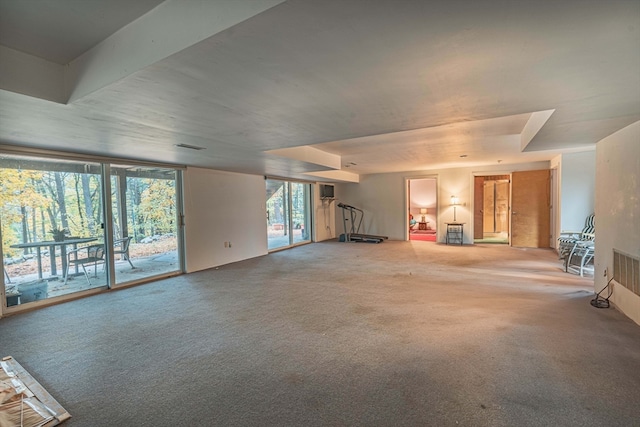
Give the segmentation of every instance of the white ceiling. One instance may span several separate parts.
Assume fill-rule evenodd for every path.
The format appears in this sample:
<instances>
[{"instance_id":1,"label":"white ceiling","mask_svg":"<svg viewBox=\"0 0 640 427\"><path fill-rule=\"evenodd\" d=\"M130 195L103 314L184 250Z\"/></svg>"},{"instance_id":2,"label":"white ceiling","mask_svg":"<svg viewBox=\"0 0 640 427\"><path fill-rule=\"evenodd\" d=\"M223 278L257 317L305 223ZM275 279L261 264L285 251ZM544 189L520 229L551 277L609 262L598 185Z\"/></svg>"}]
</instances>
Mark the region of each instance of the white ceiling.
<instances>
[{"instance_id":1,"label":"white ceiling","mask_svg":"<svg viewBox=\"0 0 640 427\"><path fill-rule=\"evenodd\" d=\"M126 25L148 12L164 0L0 0L0 40L2 45L63 65L78 57Z\"/></svg>"},{"instance_id":2,"label":"white ceiling","mask_svg":"<svg viewBox=\"0 0 640 427\"><path fill-rule=\"evenodd\" d=\"M11 13L11 26L0 31L4 64L0 64L0 143L189 165L248 173L307 178L311 173L336 169L306 158L296 161L266 151L309 145L339 157L343 171L359 174L546 160L564 151L592 149L597 141L640 118L640 3L636 0L599 1L567 0L556 2L498 0L481 2L332 0L168 1L153 9L158 1L0 1L0 16ZM527 146L522 134L533 112L554 111ZM58 93L67 93L66 103L47 95L62 81ZM61 29L88 44L78 45L58 35ZM177 147L180 143L203 147L200 152ZM35 58L15 56L12 49L28 53ZM133 20L152 10L120 31L124 20ZM37 56L62 65L39 63ZM104 25L85 25L100 20Z\"/></svg>"}]
</instances>

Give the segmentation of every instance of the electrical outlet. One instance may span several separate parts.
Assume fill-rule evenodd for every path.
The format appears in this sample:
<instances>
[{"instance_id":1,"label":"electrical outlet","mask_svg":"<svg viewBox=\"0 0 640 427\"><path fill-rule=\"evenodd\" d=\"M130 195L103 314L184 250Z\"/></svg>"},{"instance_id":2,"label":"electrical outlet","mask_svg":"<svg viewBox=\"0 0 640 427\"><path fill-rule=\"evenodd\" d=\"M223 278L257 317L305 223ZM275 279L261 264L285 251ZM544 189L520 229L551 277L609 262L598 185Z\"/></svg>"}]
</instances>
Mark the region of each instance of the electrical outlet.
<instances>
[{"instance_id":1,"label":"electrical outlet","mask_svg":"<svg viewBox=\"0 0 640 427\"><path fill-rule=\"evenodd\" d=\"M608 277L608 273L607 275L608 271L606 267L604 270L604 276L605 278Z\"/></svg>"},{"instance_id":2,"label":"electrical outlet","mask_svg":"<svg viewBox=\"0 0 640 427\"><path fill-rule=\"evenodd\" d=\"M232 245L230 241L228 242L228 246L230 249Z\"/></svg>"}]
</instances>

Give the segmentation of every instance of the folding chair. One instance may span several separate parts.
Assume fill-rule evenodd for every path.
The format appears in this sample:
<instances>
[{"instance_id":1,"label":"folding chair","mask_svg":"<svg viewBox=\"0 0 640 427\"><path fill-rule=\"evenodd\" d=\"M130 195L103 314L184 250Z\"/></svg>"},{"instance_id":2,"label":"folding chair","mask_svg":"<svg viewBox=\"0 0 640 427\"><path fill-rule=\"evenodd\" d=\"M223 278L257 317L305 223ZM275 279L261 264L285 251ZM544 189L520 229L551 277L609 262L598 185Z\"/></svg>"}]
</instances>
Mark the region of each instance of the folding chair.
<instances>
[{"instance_id":1,"label":"folding chair","mask_svg":"<svg viewBox=\"0 0 640 427\"><path fill-rule=\"evenodd\" d=\"M595 223L594 214L590 214L585 221L585 226L582 231L565 231L561 232L558 241L558 253L560 259L566 259L578 242L593 241L595 238Z\"/></svg>"}]
</instances>

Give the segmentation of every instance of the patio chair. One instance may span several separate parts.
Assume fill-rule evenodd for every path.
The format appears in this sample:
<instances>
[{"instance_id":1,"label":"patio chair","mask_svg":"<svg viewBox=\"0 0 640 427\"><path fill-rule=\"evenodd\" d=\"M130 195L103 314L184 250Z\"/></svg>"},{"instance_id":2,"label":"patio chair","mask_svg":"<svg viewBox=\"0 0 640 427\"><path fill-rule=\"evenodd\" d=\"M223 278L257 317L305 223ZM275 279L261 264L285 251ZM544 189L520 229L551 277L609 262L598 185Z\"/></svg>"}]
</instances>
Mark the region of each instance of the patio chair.
<instances>
[{"instance_id":1,"label":"patio chair","mask_svg":"<svg viewBox=\"0 0 640 427\"><path fill-rule=\"evenodd\" d=\"M578 242L594 241L595 237L595 219L593 213L586 218L584 227L582 231L564 231L560 233L560 237L558 239L558 253L560 259L566 259Z\"/></svg>"},{"instance_id":2,"label":"patio chair","mask_svg":"<svg viewBox=\"0 0 640 427\"><path fill-rule=\"evenodd\" d=\"M66 284L69 276L69 268L73 265L82 267L87 282L91 285L90 279L86 267L87 264L94 264L94 277L97 277L97 263L104 263L104 244L97 244L78 248L67 253L67 268L65 274L64 284Z\"/></svg>"},{"instance_id":3,"label":"patio chair","mask_svg":"<svg viewBox=\"0 0 640 427\"><path fill-rule=\"evenodd\" d=\"M590 272L593 276L594 272L594 241L579 241L574 246L570 253L566 258L565 263L565 271L568 272L571 270L577 270L580 276L584 277L584 271Z\"/></svg>"},{"instance_id":4,"label":"patio chair","mask_svg":"<svg viewBox=\"0 0 640 427\"><path fill-rule=\"evenodd\" d=\"M123 258L128 261L132 269L136 268L132 263L129 256L129 249L130 243L132 239L131 237L126 237L114 240L114 249L113 254L115 255L119 254Z\"/></svg>"}]
</instances>

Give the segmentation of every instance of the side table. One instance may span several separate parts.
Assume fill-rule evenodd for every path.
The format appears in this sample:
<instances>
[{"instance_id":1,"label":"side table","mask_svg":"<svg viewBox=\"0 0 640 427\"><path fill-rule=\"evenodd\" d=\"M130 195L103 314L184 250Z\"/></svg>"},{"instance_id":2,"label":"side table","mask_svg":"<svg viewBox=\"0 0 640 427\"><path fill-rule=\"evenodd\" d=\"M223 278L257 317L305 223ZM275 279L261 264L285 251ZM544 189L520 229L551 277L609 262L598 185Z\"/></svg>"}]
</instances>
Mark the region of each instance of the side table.
<instances>
[{"instance_id":1,"label":"side table","mask_svg":"<svg viewBox=\"0 0 640 427\"><path fill-rule=\"evenodd\" d=\"M447 227L446 234L446 244L453 243L459 243L461 246L463 243L463 229L464 223L446 223Z\"/></svg>"}]
</instances>

